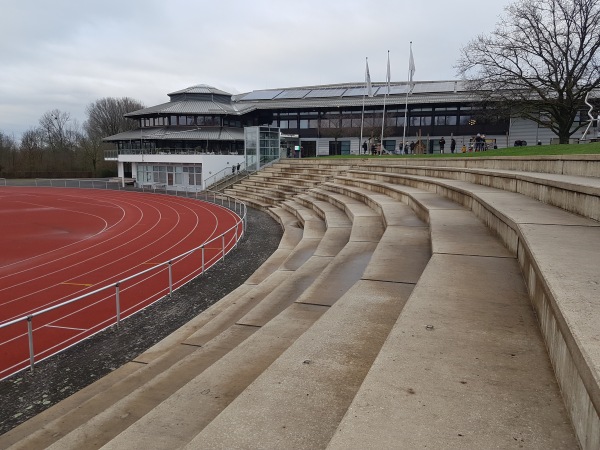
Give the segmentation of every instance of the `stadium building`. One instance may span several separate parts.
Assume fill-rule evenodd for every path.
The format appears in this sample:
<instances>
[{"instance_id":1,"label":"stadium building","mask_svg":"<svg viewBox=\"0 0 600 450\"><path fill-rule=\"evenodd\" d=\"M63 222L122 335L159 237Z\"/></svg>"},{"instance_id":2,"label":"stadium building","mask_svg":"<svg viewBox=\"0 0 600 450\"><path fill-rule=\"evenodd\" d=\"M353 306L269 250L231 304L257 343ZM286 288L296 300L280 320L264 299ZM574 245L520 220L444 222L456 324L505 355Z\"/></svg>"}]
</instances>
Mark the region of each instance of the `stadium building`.
<instances>
[{"instance_id":1,"label":"stadium building","mask_svg":"<svg viewBox=\"0 0 600 450\"><path fill-rule=\"evenodd\" d=\"M203 189L226 174L234 172L239 168L256 169L284 155L291 157L306 157L383 152L396 153L408 151L435 153L440 151L439 139L445 138L445 152L450 152L450 139L455 138L457 152L470 147L478 134L485 137L486 146L502 148L525 142L531 145L539 142L547 144L557 137L551 131L525 119L513 118L500 114L481 102L459 81L415 82L409 93L409 83L394 83L389 86L381 82L373 85L372 96L367 96L364 83L327 85L260 90L234 95L206 85L197 85L169 94L169 102L130 113L125 116L139 121L140 128L105 138L114 148L106 152L105 159L117 161L119 177L135 179L138 185L160 185L169 188ZM582 111L580 120L587 121L587 114Z\"/></svg>"}]
</instances>

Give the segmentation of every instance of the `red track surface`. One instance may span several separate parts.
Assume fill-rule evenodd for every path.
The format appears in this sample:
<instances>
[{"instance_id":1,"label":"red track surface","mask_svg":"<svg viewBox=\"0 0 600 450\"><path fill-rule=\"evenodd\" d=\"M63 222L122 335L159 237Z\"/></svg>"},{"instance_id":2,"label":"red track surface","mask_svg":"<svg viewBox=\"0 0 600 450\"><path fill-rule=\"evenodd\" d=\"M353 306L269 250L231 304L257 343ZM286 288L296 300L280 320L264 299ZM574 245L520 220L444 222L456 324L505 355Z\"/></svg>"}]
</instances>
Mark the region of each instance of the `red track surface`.
<instances>
[{"instance_id":1,"label":"red track surface","mask_svg":"<svg viewBox=\"0 0 600 450\"><path fill-rule=\"evenodd\" d=\"M112 191L53 188L26 188L0 187L0 324L16 319L109 285L164 262L203 244L235 225L237 216L229 210L216 205L191 199L162 195ZM111 288L69 305L32 318L35 360L39 361L115 323L116 319L116 288ZM121 318L129 316L167 294L169 278L167 266L163 266L121 284L119 290ZM29 365L29 351L26 321L0 329L0 380ZM202 252L198 251L172 264L173 289L180 286L202 272ZM205 246L204 256L205 268L215 263L222 254L222 238ZM234 229L225 235L226 252L235 245L236 234ZM236 236L241 234L241 223Z\"/></svg>"}]
</instances>

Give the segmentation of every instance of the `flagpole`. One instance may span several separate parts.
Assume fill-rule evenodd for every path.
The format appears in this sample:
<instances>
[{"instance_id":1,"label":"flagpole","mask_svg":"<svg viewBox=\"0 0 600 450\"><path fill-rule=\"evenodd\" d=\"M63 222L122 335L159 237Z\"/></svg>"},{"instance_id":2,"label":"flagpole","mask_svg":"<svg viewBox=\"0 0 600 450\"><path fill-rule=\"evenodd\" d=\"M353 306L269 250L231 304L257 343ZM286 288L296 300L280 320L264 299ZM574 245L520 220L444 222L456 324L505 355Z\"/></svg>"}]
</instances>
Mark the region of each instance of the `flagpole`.
<instances>
[{"instance_id":1,"label":"flagpole","mask_svg":"<svg viewBox=\"0 0 600 450\"><path fill-rule=\"evenodd\" d=\"M364 117L365 103L365 99L367 87L368 64L368 58L366 58L365 79L365 88L363 92L362 106L361 121L361 126L359 144L359 156L361 153L363 137Z\"/></svg>"},{"instance_id":2,"label":"flagpole","mask_svg":"<svg viewBox=\"0 0 600 450\"><path fill-rule=\"evenodd\" d=\"M414 61L412 51L412 40L410 44L409 68L408 69L408 78L409 82L408 83L405 101L404 126L403 133L402 148L403 152L405 148L406 134L407 123L408 97L409 93L412 91L413 81L413 77L415 69Z\"/></svg>"},{"instance_id":3,"label":"flagpole","mask_svg":"<svg viewBox=\"0 0 600 450\"><path fill-rule=\"evenodd\" d=\"M387 73L386 78L387 86L386 91L384 94L383 110L382 121L382 125L380 143L380 155L382 154L384 149L383 144L384 131L385 123L386 101L387 95L389 95L390 87L390 68L389 51L388 49L387 68Z\"/></svg>"}]
</instances>

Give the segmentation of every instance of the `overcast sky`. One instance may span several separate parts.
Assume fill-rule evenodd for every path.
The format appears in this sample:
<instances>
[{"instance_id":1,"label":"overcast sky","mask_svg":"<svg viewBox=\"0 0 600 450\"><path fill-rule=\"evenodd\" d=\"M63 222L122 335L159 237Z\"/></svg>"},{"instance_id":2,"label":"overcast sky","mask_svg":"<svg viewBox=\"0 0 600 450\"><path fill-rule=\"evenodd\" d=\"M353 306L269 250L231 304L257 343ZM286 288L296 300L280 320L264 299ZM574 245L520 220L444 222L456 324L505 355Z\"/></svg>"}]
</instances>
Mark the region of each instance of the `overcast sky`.
<instances>
[{"instance_id":1,"label":"overcast sky","mask_svg":"<svg viewBox=\"0 0 600 450\"><path fill-rule=\"evenodd\" d=\"M43 113L55 109L69 113L72 119L83 123L87 104L104 97L131 97L150 107L168 101L167 93L198 84L207 84L235 94L259 89L363 81L366 56L373 82L385 81L387 50L390 54L392 81L406 81L411 40L416 68L415 80L451 80L457 78L455 66L461 48L477 35L493 29L509 0L251 0L109 0L95 1L73 0L0 0L0 131L19 139L22 132L36 126Z\"/></svg>"}]
</instances>

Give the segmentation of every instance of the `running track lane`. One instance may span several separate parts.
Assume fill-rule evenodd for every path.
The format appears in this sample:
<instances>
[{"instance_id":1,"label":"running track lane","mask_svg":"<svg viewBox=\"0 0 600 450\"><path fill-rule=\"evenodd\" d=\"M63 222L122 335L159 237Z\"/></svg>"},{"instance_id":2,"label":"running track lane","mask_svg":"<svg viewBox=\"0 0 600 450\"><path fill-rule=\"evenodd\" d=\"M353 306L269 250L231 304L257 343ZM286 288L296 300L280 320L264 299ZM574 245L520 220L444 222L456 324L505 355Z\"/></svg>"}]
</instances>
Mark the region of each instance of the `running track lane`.
<instances>
[{"instance_id":1,"label":"running track lane","mask_svg":"<svg viewBox=\"0 0 600 450\"><path fill-rule=\"evenodd\" d=\"M1 187L0 192L0 324L12 320L93 291L155 266L204 243L235 225L237 216L231 211L214 204L173 196L115 191L56 188L27 188ZM116 323L115 289L111 288L70 305L33 318L35 361L46 358ZM125 318L168 294L168 268L162 267L120 285L121 318ZM0 380L29 365L29 357L26 321L0 330ZM173 285L174 289L189 281L201 272L202 252L198 251L172 264ZM216 262L222 253L222 239L204 247L205 269ZM226 252L235 245L236 234L234 230L224 236ZM241 223L236 236L241 234Z\"/></svg>"}]
</instances>

